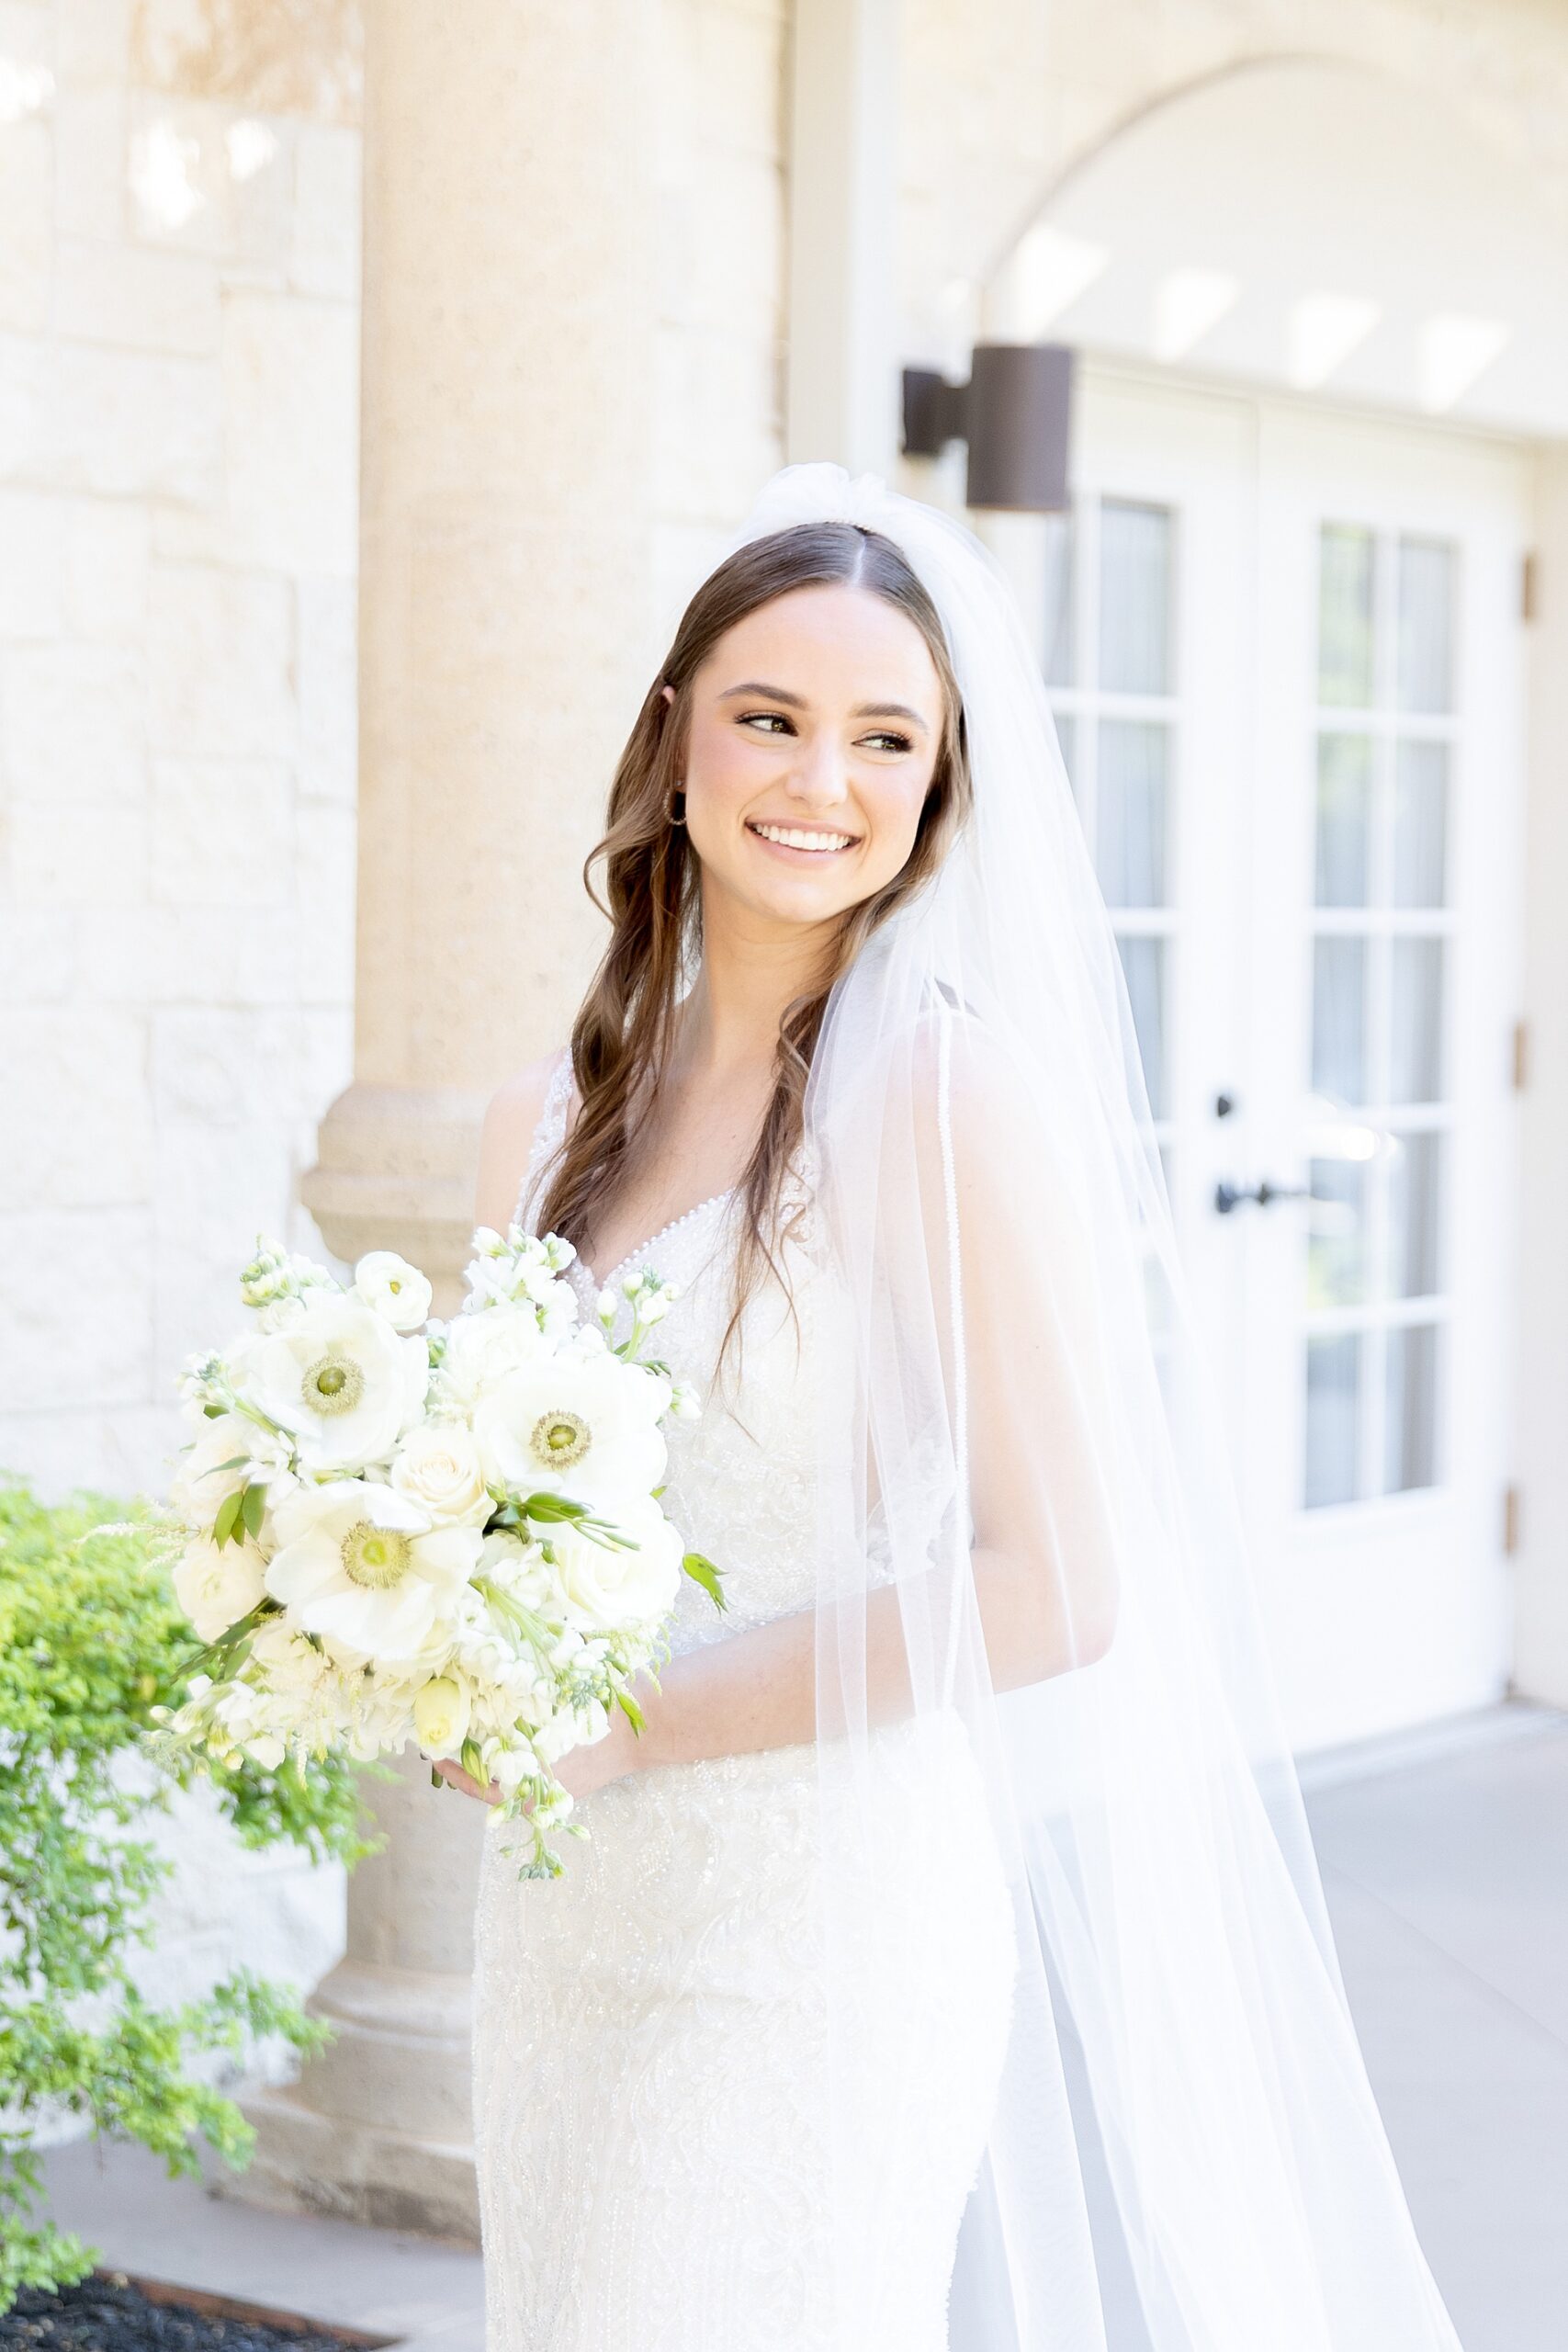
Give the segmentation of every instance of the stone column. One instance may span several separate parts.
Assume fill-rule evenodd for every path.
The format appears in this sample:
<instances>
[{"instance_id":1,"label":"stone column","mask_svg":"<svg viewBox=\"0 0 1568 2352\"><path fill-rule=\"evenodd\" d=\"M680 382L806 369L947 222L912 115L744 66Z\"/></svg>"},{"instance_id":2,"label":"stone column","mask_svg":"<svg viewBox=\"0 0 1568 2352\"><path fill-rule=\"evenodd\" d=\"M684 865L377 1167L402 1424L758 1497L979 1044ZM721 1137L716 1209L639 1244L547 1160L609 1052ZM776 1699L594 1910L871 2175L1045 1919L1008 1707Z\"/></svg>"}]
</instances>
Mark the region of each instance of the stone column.
<instances>
[{"instance_id":1,"label":"stone column","mask_svg":"<svg viewBox=\"0 0 1568 2352\"><path fill-rule=\"evenodd\" d=\"M301 1195L337 1256L397 1247L436 1280L438 1308L454 1305L469 1229L479 1123L489 1093L506 1073L562 1038L595 953L598 922L580 886L611 768L649 674L655 305L651 96L645 53L656 16L643 1L367 0L355 1079L328 1113ZM258 2156L235 2193L468 2235L475 2222L468 2111L468 1987L474 1866L484 1816L412 1766L377 1809L390 1843L352 1883L347 1956L315 1996L339 2037L294 2089L254 2101Z\"/></svg>"}]
</instances>

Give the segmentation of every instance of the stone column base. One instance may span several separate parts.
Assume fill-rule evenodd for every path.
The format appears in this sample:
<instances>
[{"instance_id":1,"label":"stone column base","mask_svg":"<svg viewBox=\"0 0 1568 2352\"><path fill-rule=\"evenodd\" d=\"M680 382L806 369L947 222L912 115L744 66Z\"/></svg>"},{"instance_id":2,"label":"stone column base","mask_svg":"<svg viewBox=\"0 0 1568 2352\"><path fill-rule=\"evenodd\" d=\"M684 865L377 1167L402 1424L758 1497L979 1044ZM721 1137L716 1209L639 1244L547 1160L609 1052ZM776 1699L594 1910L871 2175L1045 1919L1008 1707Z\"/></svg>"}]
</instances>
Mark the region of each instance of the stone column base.
<instances>
[{"instance_id":1,"label":"stone column base","mask_svg":"<svg viewBox=\"0 0 1568 2352\"><path fill-rule=\"evenodd\" d=\"M240 2200L276 2211L310 2213L451 2239L471 2246L479 2244L479 2211L472 2147L452 2145L319 2112L306 2105L297 2089L259 2091L241 2103L257 2136L251 2165L238 2175L214 2161L207 2168L209 2186Z\"/></svg>"}]
</instances>

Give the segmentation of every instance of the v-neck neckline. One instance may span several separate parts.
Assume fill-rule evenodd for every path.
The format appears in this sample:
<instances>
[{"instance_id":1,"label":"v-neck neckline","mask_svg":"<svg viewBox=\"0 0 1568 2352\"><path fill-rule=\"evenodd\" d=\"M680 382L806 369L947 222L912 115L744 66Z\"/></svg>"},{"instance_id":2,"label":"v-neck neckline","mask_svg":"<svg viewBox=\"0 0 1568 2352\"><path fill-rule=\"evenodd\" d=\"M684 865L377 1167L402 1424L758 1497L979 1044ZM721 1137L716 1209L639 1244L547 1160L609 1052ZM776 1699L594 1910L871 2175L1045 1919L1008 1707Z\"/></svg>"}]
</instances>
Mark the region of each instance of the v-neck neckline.
<instances>
[{"instance_id":1,"label":"v-neck neckline","mask_svg":"<svg viewBox=\"0 0 1568 2352\"><path fill-rule=\"evenodd\" d=\"M739 1190L739 1184L733 1184L694 1205L635 1245L600 1278L580 1251L575 1261L597 1294L609 1286L638 1259L704 1213L730 1201Z\"/></svg>"}]
</instances>

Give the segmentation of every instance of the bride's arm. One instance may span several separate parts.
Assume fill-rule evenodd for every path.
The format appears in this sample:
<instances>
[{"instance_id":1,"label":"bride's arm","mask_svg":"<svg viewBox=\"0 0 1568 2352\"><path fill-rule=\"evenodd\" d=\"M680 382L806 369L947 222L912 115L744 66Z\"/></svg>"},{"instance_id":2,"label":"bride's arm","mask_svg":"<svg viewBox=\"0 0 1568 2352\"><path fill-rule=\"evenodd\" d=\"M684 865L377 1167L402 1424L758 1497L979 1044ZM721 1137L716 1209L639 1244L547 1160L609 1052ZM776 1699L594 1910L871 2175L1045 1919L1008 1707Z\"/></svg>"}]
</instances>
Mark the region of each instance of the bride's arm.
<instances>
[{"instance_id":1,"label":"bride's arm","mask_svg":"<svg viewBox=\"0 0 1568 2352\"><path fill-rule=\"evenodd\" d=\"M482 1130L476 1183L475 1223L503 1233L513 1214L522 1181L558 1056L552 1054L518 1070L498 1089L488 1104Z\"/></svg>"},{"instance_id":2,"label":"bride's arm","mask_svg":"<svg viewBox=\"0 0 1568 2352\"><path fill-rule=\"evenodd\" d=\"M974 1597L991 1682L998 1691L1026 1686L1095 1661L1111 1645L1116 1615L1118 1526L1104 1476L1119 1419L1112 1408L1102 1321L1106 1309L1093 1267L1091 1239L1035 1106L1019 1100L983 1047L952 1052L952 1165L961 1235ZM566 1758L565 1778L579 1795L628 1770L806 1742L817 1736L817 1612L809 1608L682 1654L662 1668L660 1689L638 1685L647 1729L637 1738L622 1724L608 1741ZM914 1579L876 1586L865 1596L865 1705L870 1723L892 1722L912 1711L905 1614L945 1623L949 1588L939 1573L927 1594ZM934 1065L916 1075L928 1100L918 1122L921 1244L904 1262L922 1313L945 1282L947 1221L940 1131L934 1116Z\"/></svg>"},{"instance_id":3,"label":"bride's arm","mask_svg":"<svg viewBox=\"0 0 1568 2352\"><path fill-rule=\"evenodd\" d=\"M1100 1473L1109 1450L1096 1441L1109 1411L1088 1241L1028 1115L998 1097L996 1085L964 1060L954 1069L953 1167L962 1236L975 1603L993 1687L1005 1691L1091 1663L1110 1645L1115 1619L1115 1530ZM817 1611L809 1607L682 1653L636 1689L646 1728L637 1736L623 1717L603 1741L564 1758L559 1776L577 1797L635 1770L807 1742L817 1736ZM865 1596L865 1706L869 1723L893 1722L912 1711L905 1610L924 1610L914 1581L876 1586ZM919 1174L926 1250L916 1278L942 1283L947 1218L934 1122ZM944 1617L946 1588L933 1597L934 1614Z\"/></svg>"}]
</instances>

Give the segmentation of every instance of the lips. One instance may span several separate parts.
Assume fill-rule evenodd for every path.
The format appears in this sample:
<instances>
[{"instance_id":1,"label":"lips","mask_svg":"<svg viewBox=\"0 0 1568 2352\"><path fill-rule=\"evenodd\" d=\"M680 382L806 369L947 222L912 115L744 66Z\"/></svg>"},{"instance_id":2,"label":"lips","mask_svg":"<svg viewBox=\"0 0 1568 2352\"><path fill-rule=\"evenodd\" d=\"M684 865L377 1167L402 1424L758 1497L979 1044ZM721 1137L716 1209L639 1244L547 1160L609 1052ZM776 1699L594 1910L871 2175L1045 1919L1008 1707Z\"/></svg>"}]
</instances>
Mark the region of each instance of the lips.
<instances>
[{"instance_id":1,"label":"lips","mask_svg":"<svg viewBox=\"0 0 1568 2352\"><path fill-rule=\"evenodd\" d=\"M833 829L810 828L748 820L748 829L757 837L775 846L797 853L821 856L836 854L854 845L859 837Z\"/></svg>"}]
</instances>

